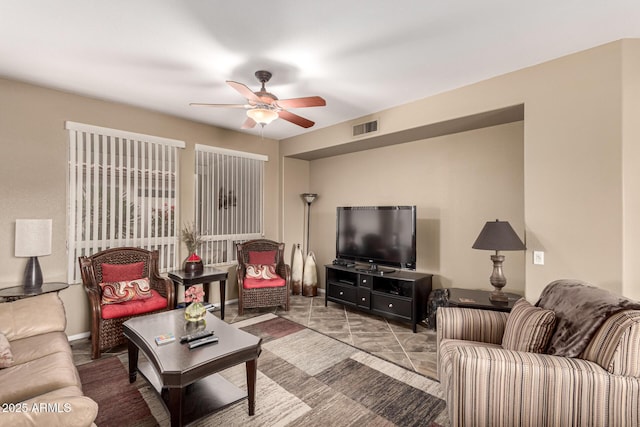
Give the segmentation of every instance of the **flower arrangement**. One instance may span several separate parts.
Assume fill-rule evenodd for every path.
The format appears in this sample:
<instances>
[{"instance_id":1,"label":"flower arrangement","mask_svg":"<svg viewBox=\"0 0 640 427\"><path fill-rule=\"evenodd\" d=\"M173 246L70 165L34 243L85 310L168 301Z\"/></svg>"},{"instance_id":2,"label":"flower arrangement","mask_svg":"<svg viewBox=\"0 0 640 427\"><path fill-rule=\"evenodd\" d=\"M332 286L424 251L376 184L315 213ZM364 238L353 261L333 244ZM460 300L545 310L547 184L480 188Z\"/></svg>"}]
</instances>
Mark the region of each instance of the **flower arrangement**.
<instances>
[{"instance_id":1,"label":"flower arrangement","mask_svg":"<svg viewBox=\"0 0 640 427\"><path fill-rule=\"evenodd\" d=\"M190 223L183 226L181 233L181 239L184 243L190 255L189 256L188 261L200 261L200 257L196 253L197 248L199 247L203 240L197 231L194 223Z\"/></svg>"},{"instance_id":2,"label":"flower arrangement","mask_svg":"<svg viewBox=\"0 0 640 427\"><path fill-rule=\"evenodd\" d=\"M187 321L194 322L198 322L204 319L206 314L206 311L202 302L204 295L204 291L202 287L198 286L189 286L185 291L185 303L190 303L186 308L184 312L184 316Z\"/></svg>"},{"instance_id":3,"label":"flower arrangement","mask_svg":"<svg viewBox=\"0 0 640 427\"><path fill-rule=\"evenodd\" d=\"M196 302L198 303L203 301L204 293L202 287L198 286L191 286L185 290L185 298L184 298L186 303Z\"/></svg>"}]
</instances>

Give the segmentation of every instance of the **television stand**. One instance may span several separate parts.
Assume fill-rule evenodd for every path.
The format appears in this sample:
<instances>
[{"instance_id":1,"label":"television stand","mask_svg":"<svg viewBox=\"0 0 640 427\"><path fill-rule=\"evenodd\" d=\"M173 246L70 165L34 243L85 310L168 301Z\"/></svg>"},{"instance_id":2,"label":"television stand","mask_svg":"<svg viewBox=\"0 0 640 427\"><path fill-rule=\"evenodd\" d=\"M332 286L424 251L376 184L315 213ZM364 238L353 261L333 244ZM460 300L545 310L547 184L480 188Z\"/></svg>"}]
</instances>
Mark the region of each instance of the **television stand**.
<instances>
[{"instance_id":1,"label":"television stand","mask_svg":"<svg viewBox=\"0 0 640 427\"><path fill-rule=\"evenodd\" d=\"M363 269L336 265L325 265L326 272L325 295L325 306L330 301L395 320L412 323L413 332L417 332L417 324L427 318L427 305L432 286L432 274L421 273L399 270L382 274L380 269L376 270Z\"/></svg>"},{"instance_id":2,"label":"television stand","mask_svg":"<svg viewBox=\"0 0 640 427\"><path fill-rule=\"evenodd\" d=\"M363 273L374 274L381 275L391 273L393 273L397 270L390 268L382 268L380 267L376 264L372 264L367 267L356 267L356 271Z\"/></svg>"},{"instance_id":3,"label":"television stand","mask_svg":"<svg viewBox=\"0 0 640 427\"><path fill-rule=\"evenodd\" d=\"M397 269L380 267L378 264L374 263L370 263L365 267L360 267L356 266L356 271L364 273L373 274L384 275L382 274L394 273Z\"/></svg>"}]
</instances>

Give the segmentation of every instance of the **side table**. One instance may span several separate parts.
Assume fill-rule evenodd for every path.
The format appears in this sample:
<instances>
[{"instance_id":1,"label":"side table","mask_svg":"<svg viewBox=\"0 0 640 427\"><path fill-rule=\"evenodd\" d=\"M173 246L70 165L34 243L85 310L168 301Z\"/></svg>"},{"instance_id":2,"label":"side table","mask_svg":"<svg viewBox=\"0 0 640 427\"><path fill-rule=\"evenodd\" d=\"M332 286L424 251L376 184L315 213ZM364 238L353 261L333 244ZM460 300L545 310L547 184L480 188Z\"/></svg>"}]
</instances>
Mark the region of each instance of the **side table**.
<instances>
[{"instance_id":1,"label":"side table","mask_svg":"<svg viewBox=\"0 0 640 427\"><path fill-rule=\"evenodd\" d=\"M427 309L428 315L426 321L428 328L436 329L436 314L438 307L453 307L470 308L506 312L510 312L514 305L522 296L514 293L505 293L508 298L508 302L495 302L488 299L492 291L462 289L460 288L451 288L447 289L437 289L431 292Z\"/></svg>"},{"instance_id":2,"label":"side table","mask_svg":"<svg viewBox=\"0 0 640 427\"><path fill-rule=\"evenodd\" d=\"M185 290L193 285L202 284L204 289L205 297L204 295L205 302L208 302L208 290L211 282L219 281L221 304L221 319L224 320L225 308L225 295L226 281L228 276L228 272L212 267L204 267L203 271L199 273L187 273L182 270L176 270L168 273L169 278L173 281L176 288L180 284L184 285Z\"/></svg>"},{"instance_id":3,"label":"side table","mask_svg":"<svg viewBox=\"0 0 640 427\"><path fill-rule=\"evenodd\" d=\"M31 297L47 293L60 291L69 287L68 283L58 282L52 282L50 283L43 283L41 287L27 289L22 286L17 286L1 289L0 290L0 298L1 298L7 301L13 301L19 299Z\"/></svg>"},{"instance_id":4,"label":"side table","mask_svg":"<svg viewBox=\"0 0 640 427\"><path fill-rule=\"evenodd\" d=\"M510 312L516 301L522 298L522 296L517 294L504 292L508 298L508 302L499 302L491 301L489 297L492 291L462 289L456 288L450 288L448 294L448 306L454 307L473 308L506 312Z\"/></svg>"}]
</instances>

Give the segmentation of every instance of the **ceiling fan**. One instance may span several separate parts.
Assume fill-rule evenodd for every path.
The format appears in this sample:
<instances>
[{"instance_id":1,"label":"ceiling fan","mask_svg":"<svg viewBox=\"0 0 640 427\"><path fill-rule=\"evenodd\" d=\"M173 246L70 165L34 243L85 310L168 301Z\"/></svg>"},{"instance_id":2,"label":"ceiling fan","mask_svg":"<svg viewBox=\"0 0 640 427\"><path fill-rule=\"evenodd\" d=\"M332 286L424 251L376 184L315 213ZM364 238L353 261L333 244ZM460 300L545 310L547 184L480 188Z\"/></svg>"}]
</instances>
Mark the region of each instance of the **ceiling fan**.
<instances>
[{"instance_id":1,"label":"ceiling fan","mask_svg":"<svg viewBox=\"0 0 640 427\"><path fill-rule=\"evenodd\" d=\"M245 108L248 117L240 128L245 129L254 128L258 123L263 127L278 118L285 120L302 127L307 128L311 127L316 123L287 110L291 108L301 108L321 106L325 106L326 102L322 97L316 96L287 99L280 100L273 94L266 91L265 84L272 78L272 73L268 71L260 70L255 72L255 76L262 84L260 91L254 92L245 85L241 83L233 81L226 81L226 83L237 91L247 99L248 104L221 104L191 103L192 106L202 106L232 108Z\"/></svg>"}]
</instances>

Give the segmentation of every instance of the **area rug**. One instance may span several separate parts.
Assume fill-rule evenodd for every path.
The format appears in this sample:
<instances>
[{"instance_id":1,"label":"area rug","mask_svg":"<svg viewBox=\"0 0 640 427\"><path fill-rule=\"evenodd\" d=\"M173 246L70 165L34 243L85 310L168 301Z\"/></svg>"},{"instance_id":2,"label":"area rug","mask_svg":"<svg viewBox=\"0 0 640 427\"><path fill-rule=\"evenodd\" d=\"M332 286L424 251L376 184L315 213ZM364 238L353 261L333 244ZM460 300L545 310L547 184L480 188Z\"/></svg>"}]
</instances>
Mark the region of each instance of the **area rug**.
<instances>
[{"instance_id":1,"label":"area rug","mask_svg":"<svg viewBox=\"0 0 640 427\"><path fill-rule=\"evenodd\" d=\"M258 369L255 416L249 416L247 401L243 400L192 424L201 427L216 425L239 426L423 426L449 426L441 389L439 383L299 324L272 314L265 314L233 325L263 339L262 352L258 360ZM155 393L138 385L157 425L169 426L169 418ZM246 391L246 372L244 364L220 372L229 381ZM118 357L122 372L115 369L113 375L119 375L128 387L128 375L125 367L126 355ZM142 424L132 419L115 422L108 420L106 424L97 423L99 427L110 425L126 426ZM120 397L121 390L115 392ZM96 399L100 407L102 402Z\"/></svg>"},{"instance_id":2,"label":"area rug","mask_svg":"<svg viewBox=\"0 0 640 427\"><path fill-rule=\"evenodd\" d=\"M97 418L94 422L100 427L117 426L154 426L158 425L145 400L137 388L129 383L127 370L118 357L110 357L81 365L77 367L80 377L84 394L96 401L99 407Z\"/></svg>"}]
</instances>

